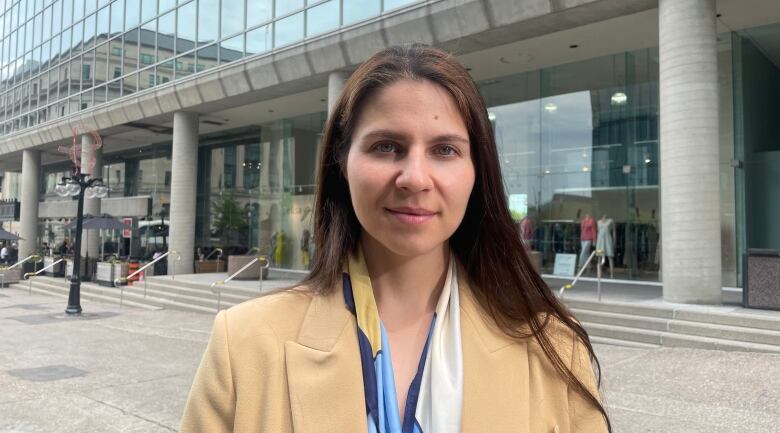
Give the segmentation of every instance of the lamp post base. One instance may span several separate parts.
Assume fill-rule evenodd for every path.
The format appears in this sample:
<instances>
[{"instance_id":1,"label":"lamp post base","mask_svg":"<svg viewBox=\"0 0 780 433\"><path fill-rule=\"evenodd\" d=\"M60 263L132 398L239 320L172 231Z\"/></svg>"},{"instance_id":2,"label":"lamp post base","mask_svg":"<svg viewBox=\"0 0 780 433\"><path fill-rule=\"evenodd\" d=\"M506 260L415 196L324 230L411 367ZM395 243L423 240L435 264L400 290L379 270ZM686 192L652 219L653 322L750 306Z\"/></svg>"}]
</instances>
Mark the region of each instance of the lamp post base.
<instances>
[{"instance_id":1,"label":"lamp post base","mask_svg":"<svg viewBox=\"0 0 780 433\"><path fill-rule=\"evenodd\" d=\"M68 306L65 311L67 315L81 315L82 309L79 305L75 305L77 306Z\"/></svg>"}]
</instances>

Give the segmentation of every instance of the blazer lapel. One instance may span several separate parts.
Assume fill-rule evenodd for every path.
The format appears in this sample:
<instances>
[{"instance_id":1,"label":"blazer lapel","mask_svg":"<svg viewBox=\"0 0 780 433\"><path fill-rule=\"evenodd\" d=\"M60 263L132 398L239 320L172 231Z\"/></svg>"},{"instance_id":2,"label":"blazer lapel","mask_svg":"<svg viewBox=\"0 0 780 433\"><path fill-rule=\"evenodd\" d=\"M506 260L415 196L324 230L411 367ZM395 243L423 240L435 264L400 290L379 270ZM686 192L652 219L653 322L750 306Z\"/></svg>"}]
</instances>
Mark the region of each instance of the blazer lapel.
<instances>
[{"instance_id":1,"label":"blazer lapel","mask_svg":"<svg viewBox=\"0 0 780 433\"><path fill-rule=\"evenodd\" d=\"M285 344L286 365L294 432L367 432L367 423L360 356L354 316L345 307L341 287L335 287L331 294L314 296L302 324L297 342L289 341Z\"/></svg>"},{"instance_id":2,"label":"blazer lapel","mask_svg":"<svg viewBox=\"0 0 780 433\"><path fill-rule=\"evenodd\" d=\"M529 374L527 345L509 339L481 310L465 278L459 281L461 316L461 328L464 362L464 394L462 416L462 432L479 431L529 433L530 428L529 417Z\"/></svg>"}]
</instances>

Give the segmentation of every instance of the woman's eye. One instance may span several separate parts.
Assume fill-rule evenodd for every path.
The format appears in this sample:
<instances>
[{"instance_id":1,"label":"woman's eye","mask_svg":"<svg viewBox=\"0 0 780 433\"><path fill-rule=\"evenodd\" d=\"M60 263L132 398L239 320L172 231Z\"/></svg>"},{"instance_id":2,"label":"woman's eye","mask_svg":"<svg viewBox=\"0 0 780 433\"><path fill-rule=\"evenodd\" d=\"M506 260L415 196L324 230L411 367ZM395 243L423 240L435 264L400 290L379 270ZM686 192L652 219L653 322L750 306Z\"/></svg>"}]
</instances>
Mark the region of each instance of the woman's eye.
<instances>
[{"instance_id":1,"label":"woman's eye","mask_svg":"<svg viewBox=\"0 0 780 433\"><path fill-rule=\"evenodd\" d=\"M391 143L387 142L382 142L384 143L379 143L375 148L378 152L385 153L390 153L394 151L395 150L395 146Z\"/></svg>"},{"instance_id":2,"label":"woman's eye","mask_svg":"<svg viewBox=\"0 0 780 433\"><path fill-rule=\"evenodd\" d=\"M457 150L452 146L448 145L444 145L438 147L435 152L439 155L444 156L448 156L455 155L457 154Z\"/></svg>"}]
</instances>

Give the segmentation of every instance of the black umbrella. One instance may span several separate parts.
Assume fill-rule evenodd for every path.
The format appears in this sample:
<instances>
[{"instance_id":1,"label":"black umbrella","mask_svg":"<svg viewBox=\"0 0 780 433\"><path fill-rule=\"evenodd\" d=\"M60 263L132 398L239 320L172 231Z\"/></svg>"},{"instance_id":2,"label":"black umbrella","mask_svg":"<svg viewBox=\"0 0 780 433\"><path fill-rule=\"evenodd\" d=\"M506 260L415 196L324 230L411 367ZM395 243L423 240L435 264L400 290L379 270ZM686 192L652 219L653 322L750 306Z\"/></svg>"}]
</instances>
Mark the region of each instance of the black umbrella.
<instances>
[{"instance_id":1,"label":"black umbrella","mask_svg":"<svg viewBox=\"0 0 780 433\"><path fill-rule=\"evenodd\" d=\"M82 226L82 230L100 230L104 229L109 230L119 230L130 229L132 227L116 219L112 216L108 214L103 214L99 216L95 216L90 214L85 214ZM66 230L71 230L76 228L77 220L75 220L62 227ZM101 260L103 255L103 251L102 232L101 235Z\"/></svg>"},{"instance_id":2,"label":"black umbrella","mask_svg":"<svg viewBox=\"0 0 780 433\"><path fill-rule=\"evenodd\" d=\"M14 234L9 232L2 228L0 228L0 240L10 240L12 241L21 240L22 238Z\"/></svg>"},{"instance_id":3,"label":"black umbrella","mask_svg":"<svg viewBox=\"0 0 780 433\"><path fill-rule=\"evenodd\" d=\"M87 230L97 230L101 229L114 230L119 230L130 229L131 227L108 214L103 214L99 216L90 215L85 213L82 225L82 229ZM62 227L66 230L71 230L76 228L77 221L75 220Z\"/></svg>"}]
</instances>

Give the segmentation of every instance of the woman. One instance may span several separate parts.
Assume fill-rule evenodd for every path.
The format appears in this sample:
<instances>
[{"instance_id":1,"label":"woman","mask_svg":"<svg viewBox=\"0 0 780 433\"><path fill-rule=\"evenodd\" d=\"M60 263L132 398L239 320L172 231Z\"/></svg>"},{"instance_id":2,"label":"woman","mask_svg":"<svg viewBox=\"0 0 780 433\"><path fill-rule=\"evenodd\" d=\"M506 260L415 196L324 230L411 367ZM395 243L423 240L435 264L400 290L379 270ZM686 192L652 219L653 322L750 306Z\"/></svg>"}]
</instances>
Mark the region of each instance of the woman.
<instances>
[{"instance_id":1,"label":"woman","mask_svg":"<svg viewBox=\"0 0 780 433\"><path fill-rule=\"evenodd\" d=\"M219 314L191 392L181 426L184 432L512 432L606 432L609 424L599 398L590 360L595 358L586 333L533 270L515 231L506 200L493 135L486 108L468 72L451 56L434 48L414 45L383 50L362 64L349 79L327 123L323 140L314 229L316 251L310 276L298 287L250 301Z\"/></svg>"}]
</instances>

